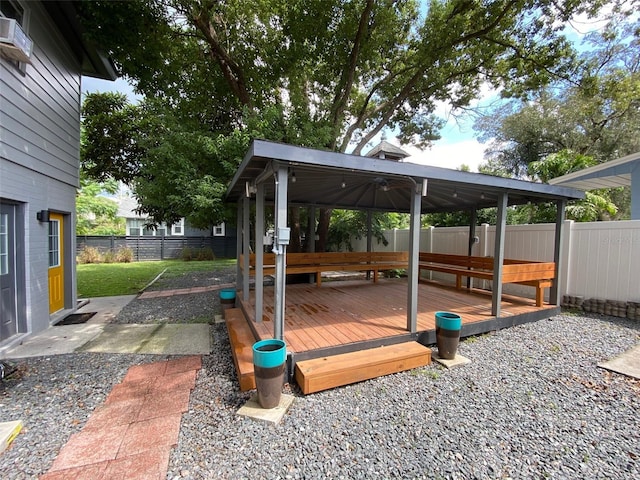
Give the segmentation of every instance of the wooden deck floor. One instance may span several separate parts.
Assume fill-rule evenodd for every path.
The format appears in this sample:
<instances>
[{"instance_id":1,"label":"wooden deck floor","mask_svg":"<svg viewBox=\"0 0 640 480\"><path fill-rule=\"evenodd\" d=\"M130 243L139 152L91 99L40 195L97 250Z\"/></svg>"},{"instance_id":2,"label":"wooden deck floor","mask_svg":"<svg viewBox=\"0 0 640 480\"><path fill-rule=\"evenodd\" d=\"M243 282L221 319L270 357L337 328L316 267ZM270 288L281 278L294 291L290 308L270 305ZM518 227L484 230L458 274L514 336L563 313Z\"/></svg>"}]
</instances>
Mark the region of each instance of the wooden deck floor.
<instances>
[{"instance_id":1,"label":"wooden deck floor","mask_svg":"<svg viewBox=\"0 0 640 480\"><path fill-rule=\"evenodd\" d=\"M312 284L287 285L284 335L289 352L299 353L331 348L336 346L388 338L409 334L406 327L407 279L380 279L377 284L364 280L356 280L325 282L319 288ZM418 332L435 331L435 312L443 310L454 312L462 316L464 325L496 319L491 314L491 293L480 290L457 290L453 287L431 283L421 283L418 288ZM251 290L248 302L241 301L241 306L257 337L261 339L273 338L273 287L264 287L264 313L262 323L255 322L255 292ZM517 317L535 316L542 318L553 315L557 307L550 305L536 308L534 299L503 295L501 306L501 318L513 318L515 325Z\"/></svg>"}]
</instances>

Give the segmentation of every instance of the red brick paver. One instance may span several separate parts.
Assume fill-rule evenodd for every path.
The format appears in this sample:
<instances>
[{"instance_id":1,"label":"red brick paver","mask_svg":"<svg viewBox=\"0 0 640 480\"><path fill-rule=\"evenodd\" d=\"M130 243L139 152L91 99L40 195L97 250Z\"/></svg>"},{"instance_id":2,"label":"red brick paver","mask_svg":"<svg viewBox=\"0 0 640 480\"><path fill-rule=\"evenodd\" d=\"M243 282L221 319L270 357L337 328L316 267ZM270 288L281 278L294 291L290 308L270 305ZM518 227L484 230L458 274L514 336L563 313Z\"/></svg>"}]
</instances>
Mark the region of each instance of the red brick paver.
<instances>
[{"instance_id":1,"label":"red brick paver","mask_svg":"<svg viewBox=\"0 0 640 480\"><path fill-rule=\"evenodd\" d=\"M102 480L127 479L138 480L151 479L156 480L166 478L171 447L177 444L182 413L187 411L191 391L194 387L197 370L201 369L201 356L191 356L178 359L135 366L131 367L122 382L114 387L102 406L95 410L81 431L71 436L67 443L63 446L49 471L41 476L39 480L80 479Z\"/></svg>"},{"instance_id":2,"label":"red brick paver","mask_svg":"<svg viewBox=\"0 0 640 480\"><path fill-rule=\"evenodd\" d=\"M163 297L188 294L202 293L235 287L236 283L227 283L229 284L224 284L209 286L167 290L161 290L144 292L137 298L143 299Z\"/></svg>"}]
</instances>

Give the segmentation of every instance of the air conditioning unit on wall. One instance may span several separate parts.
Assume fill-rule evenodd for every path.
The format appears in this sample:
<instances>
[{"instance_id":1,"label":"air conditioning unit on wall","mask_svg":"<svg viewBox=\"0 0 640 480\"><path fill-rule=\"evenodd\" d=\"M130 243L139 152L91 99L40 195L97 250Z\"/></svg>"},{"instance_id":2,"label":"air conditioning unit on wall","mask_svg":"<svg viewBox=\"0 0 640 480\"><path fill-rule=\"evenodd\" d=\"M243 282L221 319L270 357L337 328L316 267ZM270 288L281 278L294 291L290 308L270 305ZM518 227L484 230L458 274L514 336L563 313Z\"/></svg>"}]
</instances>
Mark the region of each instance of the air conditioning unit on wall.
<instances>
[{"instance_id":1,"label":"air conditioning unit on wall","mask_svg":"<svg viewBox=\"0 0 640 480\"><path fill-rule=\"evenodd\" d=\"M15 19L0 17L0 54L6 58L16 61L27 63L31 63L30 59L33 42L24 32L21 27Z\"/></svg>"}]
</instances>

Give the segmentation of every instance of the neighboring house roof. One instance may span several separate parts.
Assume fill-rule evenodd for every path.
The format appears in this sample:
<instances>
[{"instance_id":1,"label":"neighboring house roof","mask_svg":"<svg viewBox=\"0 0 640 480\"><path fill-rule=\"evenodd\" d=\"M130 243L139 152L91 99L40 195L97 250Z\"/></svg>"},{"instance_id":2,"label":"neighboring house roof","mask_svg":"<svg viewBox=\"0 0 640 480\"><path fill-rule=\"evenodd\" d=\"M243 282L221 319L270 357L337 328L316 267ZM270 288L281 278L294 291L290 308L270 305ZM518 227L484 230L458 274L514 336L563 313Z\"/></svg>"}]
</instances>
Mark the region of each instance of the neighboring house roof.
<instances>
[{"instance_id":1,"label":"neighboring house roof","mask_svg":"<svg viewBox=\"0 0 640 480\"><path fill-rule=\"evenodd\" d=\"M607 162L569 174L549 180L549 184L554 185L570 187L586 191L607 188L613 188L625 186L631 186L631 219L640 220L640 152L639 152L614 160Z\"/></svg>"},{"instance_id":2,"label":"neighboring house roof","mask_svg":"<svg viewBox=\"0 0 640 480\"><path fill-rule=\"evenodd\" d=\"M398 147L390 143L383 139L379 144L372 148L366 155L368 157L372 157L383 158L391 160L400 160L411 155L399 147Z\"/></svg>"},{"instance_id":3,"label":"neighboring house roof","mask_svg":"<svg viewBox=\"0 0 640 480\"><path fill-rule=\"evenodd\" d=\"M109 80L115 80L118 76L112 61L95 46L83 36L83 29L78 20L77 13L75 7L76 2L72 1L42 1L43 5L58 27L60 31L69 45L73 50L76 56L81 62L81 71L82 75L94 77Z\"/></svg>"},{"instance_id":4,"label":"neighboring house roof","mask_svg":"<svg viewBox=\"0 0 640 480\"><path fill-rule=\"evenodd\" d=\"M133 197L127 195L123 195L115 198L115 200L118 204L118 208L117 215L119 217L130 219L146 219L148 215L137 213L135 210L139 207L137 200Z\"/></svg>"}]
</instances>

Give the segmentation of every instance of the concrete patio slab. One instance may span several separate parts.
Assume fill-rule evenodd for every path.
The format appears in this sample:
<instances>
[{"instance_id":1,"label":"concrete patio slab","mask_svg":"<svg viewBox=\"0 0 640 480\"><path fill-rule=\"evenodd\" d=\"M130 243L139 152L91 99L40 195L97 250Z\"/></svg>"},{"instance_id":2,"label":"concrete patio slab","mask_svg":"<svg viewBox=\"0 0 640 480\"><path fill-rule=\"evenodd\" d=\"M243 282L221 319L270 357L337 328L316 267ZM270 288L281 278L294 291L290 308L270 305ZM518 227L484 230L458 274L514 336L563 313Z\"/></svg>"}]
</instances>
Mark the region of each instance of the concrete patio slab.
<instances>
[{"instance_id":1,"label":"concrete patio slab","mask_svg":"<svg viewBox=\"0 0 640 480\"><path fill-rule=\"evenodd\" d=\"M471 360L463 356L458 354L452 359L443 359L438 356L437 349L432 352L432 359L442 365L449 369L465 365L471 363Z\"/></svg>"},{"instance_id":2,"label":"concrete patio slab","mask_svg":"<svg viewBox=\"0 0 640 480\"><path fill-rule=\"evenodd\" d=\"M87 323L85 324L58 326L53 326L37 334L26 339L23 343L12 348L5 353L4 358L11 359L63 354L70 353L74 351L101 334L105 326L104 324L91 324Z\"/></svg>"},{"instance_id":3,"label":"concrete patio slab","mask_svg":"<svg viewBox=\"0 0 640 480\"><path fill-rule=\"evenodd\" d=\"M598 364L597 366L611 371L635 378L640 380L640 344L639 344L620 355L610 360Z\"/></svg>"},{"instance_id":4,"label":"concrete patio slab","mask_svg":"<svg viewBox=\"0 0 640 480\"><path fill-rule=\"evenodd\" d=\"M105 326L100 335L80 347L76 351L106 353L172 354L181 354L190 355L207 354L211 353L210 336L210 326L206 324L171 324L149 325L132 324L122 325L109 324Z\"/></svg>"},{"instance_id":5,"label":"concrete patio slab","mask_svg":"<svg viewBox=\"0 0 640 480\"><path fill-rule=\"evenodd\" d=\"M294 396L286 394L282 394L279 405L271 409L263 409L258 402L257 394L255 394L246 402L244 406L239 409L237 413L239 415L246 416L255 420L262 421L270 424L277 425L284 416L294 401Z\"/></svg>"}]
</instances>

